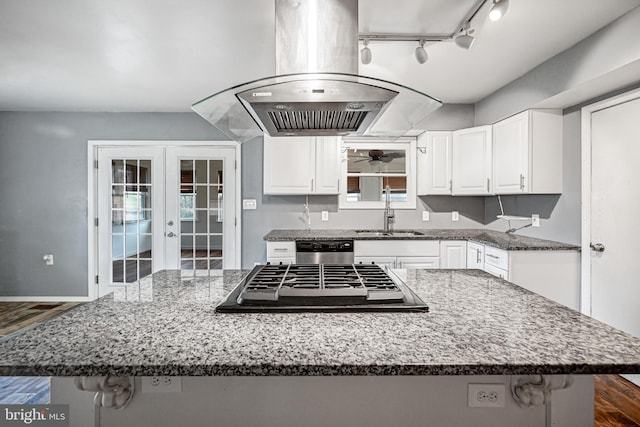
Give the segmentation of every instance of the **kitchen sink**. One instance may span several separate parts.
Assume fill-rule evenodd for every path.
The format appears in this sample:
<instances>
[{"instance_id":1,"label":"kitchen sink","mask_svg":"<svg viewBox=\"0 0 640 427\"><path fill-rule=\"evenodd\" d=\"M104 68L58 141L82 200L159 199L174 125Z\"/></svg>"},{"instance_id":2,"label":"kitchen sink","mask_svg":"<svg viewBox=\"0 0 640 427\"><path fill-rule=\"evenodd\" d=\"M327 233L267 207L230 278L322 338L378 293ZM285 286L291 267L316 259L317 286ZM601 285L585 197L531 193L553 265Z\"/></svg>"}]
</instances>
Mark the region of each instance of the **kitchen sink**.
<instances>
[{"instance_id":1,"label":"kitchen sink","mask_svg":"<svg viewBox=\"0 0 640 427\"><path fill-rule=\"evenodd\" d=\"M380 237L384 236L391 237L406 237L421 236L425 234L419 231L403 230L394 230L386 232L382 230L355 230L356 233L364 237L367 236Z\"/></svg>"}]
</instances>

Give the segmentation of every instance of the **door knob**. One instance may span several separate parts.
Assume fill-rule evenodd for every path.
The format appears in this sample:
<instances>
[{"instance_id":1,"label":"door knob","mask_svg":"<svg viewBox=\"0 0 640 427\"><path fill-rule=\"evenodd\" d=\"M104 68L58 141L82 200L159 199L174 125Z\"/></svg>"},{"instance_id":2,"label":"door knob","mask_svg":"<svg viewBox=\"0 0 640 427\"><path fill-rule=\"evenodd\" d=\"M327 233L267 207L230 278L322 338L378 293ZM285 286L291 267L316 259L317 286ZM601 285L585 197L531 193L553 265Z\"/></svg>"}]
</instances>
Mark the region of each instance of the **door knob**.
<instances>
[{"instance_id":1,"label":"door knob","mask_svg":"<svg viewBox=\"0 0 640 427\"><path fill-rule=\"evenodd\" d=\"M173 226L174 224L175 223L171 220L166 224L169 226Z\"/></svg>"},{"instance_id":2,"label":"door knob","mask_svg":"<svg viewBox=\"0 0 640 427\"><path fill-rule=\"evenodd\" d=\"M176 235L172 232L170 232L166 234L168 238L169 237L173 237Z\"/></svg>"},{"instance_id":3,"label":"door knob","mask_svg":"<svg viewBox=\"0 0 640 427\"><path fill-rule=\"evenodd\" d=\"M601 243L590 243L590 246L593 251L600 252L604 252L605 250L605 246Z\"/></svg>"}]
</instances>

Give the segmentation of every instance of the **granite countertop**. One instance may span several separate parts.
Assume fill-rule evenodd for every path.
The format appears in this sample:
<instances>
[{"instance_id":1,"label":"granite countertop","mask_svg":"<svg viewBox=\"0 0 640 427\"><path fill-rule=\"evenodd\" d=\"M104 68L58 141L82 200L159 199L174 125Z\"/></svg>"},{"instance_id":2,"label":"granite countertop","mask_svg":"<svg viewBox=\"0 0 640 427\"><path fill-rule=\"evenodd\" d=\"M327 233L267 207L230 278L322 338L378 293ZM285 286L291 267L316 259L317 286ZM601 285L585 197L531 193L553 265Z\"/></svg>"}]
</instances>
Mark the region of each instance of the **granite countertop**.
<instances>
[{"instance_id":1,"label":"granite countertop","mask_svg":"<svg viewBox=\"0 0 640 427\"><path fill-rule=\"evenodd\" d=\"M323 230L319 229L308 230L304 229L292 230L283 230L273 230L263 237L265 241L319 240L345 239L364 240L462 240L473 241L489 245L506 250L580 250L580 246L564 243L495 231L482 229L422 229L410 230L422 233L422 235L410 236L376 236L358 233L354 230L330 229Z\"/></svg>"},{"instance_id":2,"label":"granite countertop","mask_svg":"<svg viewBox=\"0 0 640 427\"><path fill-rule=\"evenodd\" d=\"M397 270L398 274L430 307L429 313L290 313L222 314L214 312L214 307L241 279L246 272L235 270L208 276L183 276L177 271L164 271L129 285L123 290L75 308L22 333L0 342L0 375L72 376L137 375L444 375L640 373L640 340L521 288L477 270Z\"/></svg>"}]
</instances>

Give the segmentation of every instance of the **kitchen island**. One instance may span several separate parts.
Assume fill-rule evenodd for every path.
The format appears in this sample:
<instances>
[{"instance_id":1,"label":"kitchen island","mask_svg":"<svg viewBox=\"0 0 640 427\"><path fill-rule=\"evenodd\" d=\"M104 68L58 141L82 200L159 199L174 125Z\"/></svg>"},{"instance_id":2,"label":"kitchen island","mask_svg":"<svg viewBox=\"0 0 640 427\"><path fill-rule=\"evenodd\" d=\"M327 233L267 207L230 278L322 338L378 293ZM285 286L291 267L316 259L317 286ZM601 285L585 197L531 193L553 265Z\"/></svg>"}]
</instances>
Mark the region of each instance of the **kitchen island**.
<instances>
[{"instance_id":1,"label":"kitchen island","mask_svg":"<svg viewBox=\"0 0 640 427\"><path fill-rule=\"evenodd\" d=\"M586 405L587 417L593 405L592 373L640 373L640 340L604 324L505 281L476 270L404 270L397 273L430 307L429 313L293 313L217 314L213 309L247 272L222 271L198 277L175 271L162 271L95 301L76 308L0 343L0 375L90 376L184 376L183 391L180 395L136 392L130 406L121 411L101 409L102 425L135 425L154 404L166 402L168 408L206 404L212 411L232 408L243 420L239 425L280 425L336 425L332 413L351 414L353 404L365 405L368 415L343 425L391 425L381 418L374 424L382 396L386 396L389 411L416 418L415 424L408 419L395 425L418 425L422 407L436 419L449 420L456 416L478 418L477 425L511 425L538 425L546 416L544 407L519 408L510 396L510 375L574 375L574 385L557 393L564 401L556 406L556 417L574 413L576 404ZM473 382L506 384L506 408L467 408L466 386ZM70 391L56 395L56 386L62 390L70 380L54 380L54 400L76 399ZM279 418L278 405L288 407L294 400L298 405L288 413L294 418ZM304 423L295 418L298 413L309 413L318 419ZM252 400L251 410L233 404L231 397L240 401ZM352 403L329 410L324 406L336 401ZM160 410L158 419L177 421ZM562 393L576 395L576 402L568 402ZM280 421L263 422L269 413ZM235 425L221 421L219 425Z\"/></svg>"}]
</instances>

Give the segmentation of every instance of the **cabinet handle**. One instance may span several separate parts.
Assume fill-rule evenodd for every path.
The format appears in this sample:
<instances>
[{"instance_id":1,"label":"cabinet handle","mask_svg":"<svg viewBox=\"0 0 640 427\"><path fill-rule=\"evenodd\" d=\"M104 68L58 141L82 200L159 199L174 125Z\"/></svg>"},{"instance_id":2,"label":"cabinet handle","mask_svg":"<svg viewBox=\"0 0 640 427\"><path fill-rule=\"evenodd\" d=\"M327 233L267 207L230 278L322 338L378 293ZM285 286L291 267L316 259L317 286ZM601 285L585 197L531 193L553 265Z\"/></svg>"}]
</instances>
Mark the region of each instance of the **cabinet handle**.
<instances>
[{"instance_id":1,"label":"cabinet handle","mask_svg":"<svg viewBox=\"0 0 640 427\"><path fill-rule=\"evenodd\" d=\"M490 180L491 179L487 178L487 193L490 193Z\"/></svg>"},{"instance_id":2,"label":"cabinet handle","mask_svg":"<svg viewBox=\"0 0 640 427\"><path fill-rule=\"evenodd\" d=\"M495 255L491 254L486 254L486 256L494 259L499 259L499 257Z\"/></svg>"},{"instance_id":3,"label":"cabinet handle","mask_svg":"<svg viewBox=\"0 0 640 427\"><path fill-rule=\"evenodd\" d=\"M481 253L480 249L476 249L477 255L477 264L480 264L481 262Z\"/></svg>"},{"instance_id":4,"label":"cabinet handle","mask_svg":"<svg viewBox=\"0 0 640 427\"><path fill-rule=\"evenodd\" d=\"M452 186L453 188L452 180L449 180L449 190L452 195L453 191Z\"/></svg>"},{"instance_id":5,"label":"cabinet handle","mask_svg":"<svg viewBox=\"0 0 640 427\"><path fill-rule=\"evenodd\" d=\"M314 179L311 179L311 191L314 191Z\"/></svg>"},{"instance_id":6,"label":"cabinet handle","mask_svg":"<svg viewBox=\"0 0 640 427\"><path fill-rule=\"evenodd\" d=\"M274 252L287 252L290 250L287 248L273 248Z\"/></svg>"},{"instance_id":7,"label":"cabinet handle","mask_svg":"<svg viewBox=\"0 0 640 427\"><path fill-rule=\"evenodd\" d=\"M524 175L520 174L520 190L523 191L524 191Z\"/></svg>"}]
</instances>

